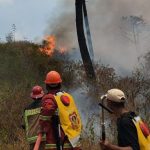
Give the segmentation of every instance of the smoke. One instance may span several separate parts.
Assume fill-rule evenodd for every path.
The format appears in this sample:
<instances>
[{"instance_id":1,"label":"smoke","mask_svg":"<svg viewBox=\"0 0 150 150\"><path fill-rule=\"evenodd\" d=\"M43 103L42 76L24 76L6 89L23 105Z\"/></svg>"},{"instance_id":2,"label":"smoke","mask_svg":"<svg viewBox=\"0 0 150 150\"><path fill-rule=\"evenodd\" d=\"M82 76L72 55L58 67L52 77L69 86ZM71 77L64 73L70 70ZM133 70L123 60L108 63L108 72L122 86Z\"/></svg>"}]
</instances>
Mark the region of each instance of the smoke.
<instances>
[{"instance_id":1,"label":"smoke","mask_svg":"<svg viewBox=\"0 0 150 150\"><path fill-rule=\"evenodd\" d=\"M77 106L79 110L80 113L81 111L81 116L84 124L85 122L86 124L86 121L89 116L91 111L90 112L91 108L89 107L93 104L90 102L93 102L90 97L89 98L85 92L82 88L79 88L73 91L70 91L70 94L71 92L75 100Z\"/></svg>"},{"instance_id":2,"label":"smoke","mask_svg":"<svg viewBox=\"0 0 150 150\"><path fill-rule=\"evenodd\" d=\"M50 19L49 22L49 24L45 32L47 34L52 34L56 36L57 42L56 44L61 47L67 47L69 49L78 47L77 46L76 30L75 21L75 15L72 10L68 10L68 9L66 10L62 10L62 14L53 20ZM63 6L61 7L66 7L64 6ZM73 9L74 11L74 6Z\"/></svg>"},{"instance_id":3,"label":"smoke","mask_svg":"<svg viewBox=\"0 0 150 150\"><path fill-rule=\"evenodd\" d=\"M79 88L75 90L71 90L70 92L74 98L75 102L80 113L82 122L83 124L84 129L87 130L87 133L90 134L89 131L93 126L94 128L94 131L96 136L100 136L100 110L101 110L99 106L98 107L98 103L94 102L93 98L87 95L87 92L83 90L83 86L82 88ZM90 126L91 124L92 126ZM89 127L89 130L88 129Z\"/></svg>"},{"instance_id":4,"label":"smoke","mask_svg":"<svg viewBox=\"0 0 150 150\"><path fill-rule=\"evenodd\" d=\"M133 42L124 36L127 34L131 34L129 28L124 29L125 25L124 27L125 22L122 21L122 16L143 16L144 20L145 18L147 23L149 19L150 19L147 13L149 11L147 6L150 2L146 0L142 1L138 0L113 0L99 1L97 0L97 3L94 7L94 2L89 2L88 6L89 10L90 10L90 3L92 3L91 4L93 8L89 11L89 15L91 22L91 31L93 34L93 43L95 51L95 56L98 56L102 61L103 62L109 64L116 69L120 73L125 75L131 72L134 68L135 67L137 67L138 59L139 56L147 51L146 44L144 49L141 47L139 47L143 44L141 43L143 39L140 39L136 46L134 41ZM120 28L122 27L123 29ZM140 34L139 37L140 38Z\"/></svg>"},{"instance_id":5,"label":"smoke","mask_svg":"<svg viewBox=\"0 0 150 150\"><path fill-rule=\"evenodd\" d=\"M136 35L138 40L136 44L132 39L131 30L127 24L131 22L124 22L122 19L123 16L135 16L139 17L142 16L148 25L150 21L150 15L149 17L150 11L149 7L150 5L150 0L89 0L87 3L87 10L88 12L91 31L93 43L95 59L100 59L102 63L107 64L116 69L119 74L124 75L130 73L134 68L138 66L138 57L146 53L149 49L148 43L150 39L145 38L150 31L150 28L147 26L143 26L140 31L136 29ZM60 9L61 9L61 14L54 19L56 20L49 20L48 26L45 34L55 34L58 40L58 45L65 46L70 49L71 48L78 48L75 20L75 1L64 0L64 2Z\"/></svg>"},{"instance_id":6,"label":"smoke","mask_svg":"<svg viewBox=\"0 0 150 150\"><path fill-rule=\"evenodd\" d=\"M150 29L148 25L150 23L150 10L149 8L150 4L150 0L88 0L87 4L87 8L92 38L94 50L94 55L96 60L100 59L102 63L107 64L116 69L117 72L121 75L127 75L131 73L134 68L138 66L138 57L145 54L149 47L149 41L150 39L146 38L150 33ZM55 11L60 11L60 15L57 15L55 19L49 19L48 26L44 34L53 34L57 37L58 45L65 46L70 49L73 48L77 51L76 56L74 52L73 55L78 57L77 53L80 53L78 46L76 29L75 16L75 0L70 1L68 0L60 0L64 1L63 5ZM87 94L82 93L82 87L74 91L70 91L75 98L78 107L81 114L85 126L89 113L94 113L98 114L99 108L97 104L93 104L93 99L87 97ZM135 32L137 40L135 42L133 34L132 25L130 28L130 21L121 19L123 16L127 17L133 16L142 17L147 24L147 25L141 25L136 28ZM95 110L95 112L92 111Z\"/></svg>"}]
</instances>

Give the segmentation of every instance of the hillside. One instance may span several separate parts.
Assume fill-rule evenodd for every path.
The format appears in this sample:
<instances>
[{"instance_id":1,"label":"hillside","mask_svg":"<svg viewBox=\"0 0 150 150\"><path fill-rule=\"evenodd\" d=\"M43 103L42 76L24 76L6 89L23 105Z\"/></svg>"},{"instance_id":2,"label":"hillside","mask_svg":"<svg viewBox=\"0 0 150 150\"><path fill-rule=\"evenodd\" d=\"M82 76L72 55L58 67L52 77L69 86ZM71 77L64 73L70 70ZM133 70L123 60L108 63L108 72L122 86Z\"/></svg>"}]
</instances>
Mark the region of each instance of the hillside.
<instances>
[{"instance_id":1,"label":"hillside","mask_svg":"<svg viewBox=\"0 0 150 150\"><path fill-rule=\"evenodd\" d=\"M67 64L66 56L61 54L56 51L53 57L50 57L44 54L39 51L39 45L32 43L23 41L25 42L19 42L1 43L0 46L0 103L0 114L1 112L0 119L0 144L5 143L13 144L19 140L19 142L24 142L22 138L24 136L23 132L24 132L21 128L23 111L25 106L31 102L29 95L33 86L38 84L44 86L44 80L46 73L50 70L57 70L63 74L65 71L65 76L63 76L64 86L69 87L73 77L73 74L70 75L69 71L73 68L70 67L71 62Z\"/></svg>"},{"instance_id":2,"label":"hillside","mask_svg":"<svg viewBox=\"0 0 150 150\"><path fill-rule=\"evenodd\" d=\"M63 88L70 91L77 91L78 87L83 88L85 97L88 96L91 100L90 102L94 107L97 103L96 98L96 94L91 92L94 86L91 82L87 83L83 67L81 62L75 62L68 60L69 55L67 53L61 54L56 49L54 53L51 57L44 54L39 51L39 45L25 41L20 42L0 43L0 109L0 149L5 150L5 149L10 150L16 149L17 150L23 149L27 150L27 145L25 139L24 131L21 127L22 121L22 116L24 108L31 101L29 96L31 89L34 85L38 84L44 87L44 80L46 73L50 70L56 70L62 74L63 80ZM99 63L95 63L95 68L97 76L97 81L99 84L100 93L102 94L111 88L116 87L120 88L126 92L129 100L128 105L131 109L132 108L138 112L145 118L146 118L148 123L150 122L149 115L150 114L149 109L150 99L149 80L144 77L141 70L134 71L132 76L128 77L121 77L117 76L114 69ZM85 149L89 148L94 144L96 138L93 138L95 135L92 122L91 124L85 127L85 134L83 134L83 144ZM84 111L88 111L86 107L80 110ZM92 138L94 141L88 140ZM79 105L82 107L83 103ZM112 130L109 128L108 132ZM89 112L93 112L90 109ZM81 99L79 96L77 98Z\"/></svg>"}]
</instances>

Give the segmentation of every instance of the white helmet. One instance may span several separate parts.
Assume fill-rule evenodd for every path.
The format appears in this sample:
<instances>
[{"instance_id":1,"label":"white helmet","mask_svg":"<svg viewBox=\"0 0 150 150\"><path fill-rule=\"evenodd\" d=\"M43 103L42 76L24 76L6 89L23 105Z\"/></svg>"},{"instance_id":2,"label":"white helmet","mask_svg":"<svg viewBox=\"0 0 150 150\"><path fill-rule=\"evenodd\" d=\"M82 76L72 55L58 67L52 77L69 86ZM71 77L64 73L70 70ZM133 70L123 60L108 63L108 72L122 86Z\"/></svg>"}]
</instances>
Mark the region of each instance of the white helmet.
<instances>
[{"instance_id":1,"label":"white helmet","mask_svg":"<svg viewBox=\"0 0 150 150\"><path fill-rule=\"evenodd\" d=\"M124 102L125 102L126 98L126 97L123 91L122 91L118 89L111 89L107 91L106 95L105 95L107 99L113 102L119 102L117 103Z\"/></svg>"}]
</instances>

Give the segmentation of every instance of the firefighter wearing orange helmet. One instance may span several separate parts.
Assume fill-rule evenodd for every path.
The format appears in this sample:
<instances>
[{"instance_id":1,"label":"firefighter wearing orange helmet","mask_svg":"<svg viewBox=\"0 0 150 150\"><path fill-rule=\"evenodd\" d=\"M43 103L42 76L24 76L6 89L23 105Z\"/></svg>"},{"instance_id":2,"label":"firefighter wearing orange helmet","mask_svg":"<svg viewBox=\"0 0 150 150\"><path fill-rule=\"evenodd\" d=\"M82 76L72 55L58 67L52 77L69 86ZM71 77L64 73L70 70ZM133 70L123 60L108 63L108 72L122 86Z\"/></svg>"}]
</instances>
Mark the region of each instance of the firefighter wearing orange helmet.
<instances>
[{"instance_id":1,"label":"firefighter wearing orange helmet","mask_svg":"<svg viewBox=\"0 0 150 150\"><path fill-rule=\"evenodd\" d=\"M81 150L80 145L79 138L80 140L81 126L81 121L80 116L74 101L73 97L69 94L61 90L62 79L59 73L55 71L50 71L46 76L45 82L47 91L47 93L42 99L42 108L40 118L40 132L38 133L46 133L46 142L45 149L48 150Z\"/></svg>"},{"instance_id":2,"label":"firefighter wearing orange helmet","mask_svg":"<svg viewBox=\"0 0 150 150\"><path fill-rule=\"evenodd\" d=\"M40 86L37 85L33 87L30 96L33 100L33 102L24 109L24 120L25 124L26 136L28 142L30 146L30 150L33 150L37 137L39 128L39 120L41 108L41 102L43 95L44 97L44 92L41 86ZM43 136L41 144L39 148L39 150L43 150L44 148L45 142L44 144L45 139L44 139L45 137Z\"/></svg>"}]
</instances>

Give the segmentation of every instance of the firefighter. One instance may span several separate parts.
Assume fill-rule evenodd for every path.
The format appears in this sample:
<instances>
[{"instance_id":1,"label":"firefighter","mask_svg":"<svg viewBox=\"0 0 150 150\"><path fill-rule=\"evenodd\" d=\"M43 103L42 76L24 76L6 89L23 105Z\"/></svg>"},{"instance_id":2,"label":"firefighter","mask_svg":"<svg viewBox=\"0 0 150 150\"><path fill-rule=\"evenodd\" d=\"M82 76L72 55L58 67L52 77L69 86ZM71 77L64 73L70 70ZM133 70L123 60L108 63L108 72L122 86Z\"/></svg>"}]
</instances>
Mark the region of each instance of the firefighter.
<instances>
[{"instance_id":1,"label":"firefighter","mask_svg":"<svg viewBox=\"0 0 150 150\"><path fill-rule=\"evenodd\" d=\"M135 112L131 111L130 111L125 107L126 97L123 91L122 91L118 89L110 89L105 96L106 97L107 105L113 112L114 115L117 120L117 124L118 138L117 136L118 141L118 145L114 145L110 143L110 142L106 140L104 141L100 141L101 148L104 150L150 150L150 144L149 140L150 136L149 134L149 130L145 124L141 119L140 117L135 114Z\"/></svg>"},{"instance_id":2,"label":"firefighter","mask_svg":"<svg viewBox=\"0 0 150 150\"><path fill-rule=\"evenodd\" d=\"M41 108L41 102L42 98L44 95L44 93L42 87L37 85L32 88L32 93L31 91L30 97L32 98L33 102L25 108L24 113L24 118L26 134L27 140L30 146L30 150L33 150L37 137L37 136L39 129L39 119ZM42 142L41 141L40 150L44 150L44 142ZM44 141L44 135L42 140Z\"/></svg>"},{"instance_id":3,"label":"firefighter","mask_svg":"<svg viewBox=\"0 0 150 150\"><path fill-rule=\"evenodd\" d=\"M61 77L59 73L55 71L50 71L46 76L45 82L47 91L47 93L42 99L42 108L40 118L40 124L41 128L39 133L46 133L46 142L45 149L48 150L81 150L80 147L80 142L79 142L81 130L81 121L80 116L74 101L73 97L69 94L61 90L62 81Z\"/></svg>"}]
</instances>

